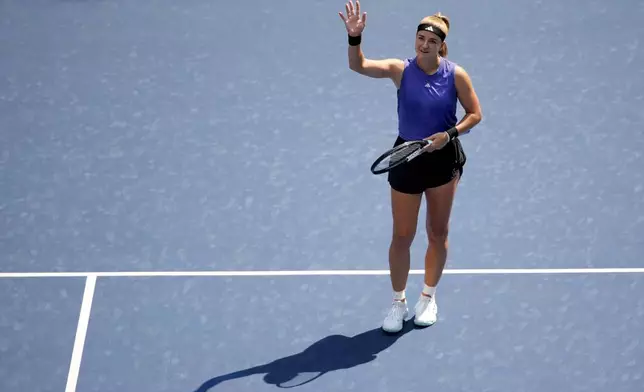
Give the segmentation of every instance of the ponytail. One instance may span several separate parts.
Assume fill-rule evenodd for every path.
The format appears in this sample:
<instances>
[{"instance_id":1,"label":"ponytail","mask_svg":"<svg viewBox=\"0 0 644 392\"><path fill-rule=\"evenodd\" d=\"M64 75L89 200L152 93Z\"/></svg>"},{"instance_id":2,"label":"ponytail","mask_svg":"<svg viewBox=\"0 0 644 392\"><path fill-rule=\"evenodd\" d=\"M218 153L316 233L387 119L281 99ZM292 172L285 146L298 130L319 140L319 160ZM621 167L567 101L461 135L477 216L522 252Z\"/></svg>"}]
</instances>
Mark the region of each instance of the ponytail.
<instances>
[{"instance_id":1,"label":"ponytail","mask_svg":"<svg viewBox=\"0 0 644 392\"><path fill-rule=\"evenodd\" d=\"M446 42L443 41L440 48L438 53L439 53L440 56L446 58L448 54L448 48Z\"/></svg>"},{"instance_id":2,"label":"ponytail","mask_svg":"<svg viewBox=\"0 0 644 392\"><path fill-rule=\"evenodd\" d=\"M443 22L447 28L446 34L449 31L450 27L450 21L448 17L439 12L437 12L437 13L433 15L443 21ZM443 41L439 50L439 55L442 57L447 57L448 53L448 49L447 44L445 41Z\"/></svg>"}]
</instances>

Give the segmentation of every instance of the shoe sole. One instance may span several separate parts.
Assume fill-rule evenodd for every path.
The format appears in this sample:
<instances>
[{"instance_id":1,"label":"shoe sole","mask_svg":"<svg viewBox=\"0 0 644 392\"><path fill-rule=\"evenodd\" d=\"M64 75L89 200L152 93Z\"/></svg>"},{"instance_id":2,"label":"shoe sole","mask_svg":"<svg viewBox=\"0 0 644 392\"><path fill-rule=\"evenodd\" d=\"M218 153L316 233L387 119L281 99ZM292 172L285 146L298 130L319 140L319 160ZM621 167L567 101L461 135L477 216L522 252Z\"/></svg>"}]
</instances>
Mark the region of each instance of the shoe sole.
<instances>
[{"instance_id":1,"label":"shoe sole","mask_svg":"<svg viewBox=\"0 0 644 392\"><path fill-rule=\"evenodd\" d=\"M382 331L387 334L396 334L400 332L401 330L402 332L402 328L399 330L390 330L383 328L382 327Z\"/></svg>"},{"instance_id":2,"label":"shoe sole","mask_svg":"<svg viewBox=\"0 0 644 392\"><path fill-rule=\"evenodd\" d=\"M414 317L414 324L419 327L428 327L434 325L438 320L438 312L436 315L437 319L435 321L428 323L423 322L419 322L415 315Z\"/></svg>"},{"instance_id":3,"label":"shoe sole","mask_svg":"<svg viewBox=\"0 0 644 392\"><path fill-rule=\"evenodd\" d=\"M431 323L426 323L420 322L415 319L414 320L414 324L419 327L428 327L433 325L438 321L429 322Z\"/></svg>"},{"instance_id":4,"label":"shoe sole","mask_svg":"<svg viewBox=\"0 0 644 392\"><path fill-rule=\"evenodd\" d=\"M406 311L403 316L402 327L401 325L400 329L390 330L392 329L387 329L383 326L381 326L381 329L385 332L390 334L394 334L400 332L404 328L404 324L407 322L407 318L409 315L408 311L407 313Z\"/></svg>"}]
</instances>

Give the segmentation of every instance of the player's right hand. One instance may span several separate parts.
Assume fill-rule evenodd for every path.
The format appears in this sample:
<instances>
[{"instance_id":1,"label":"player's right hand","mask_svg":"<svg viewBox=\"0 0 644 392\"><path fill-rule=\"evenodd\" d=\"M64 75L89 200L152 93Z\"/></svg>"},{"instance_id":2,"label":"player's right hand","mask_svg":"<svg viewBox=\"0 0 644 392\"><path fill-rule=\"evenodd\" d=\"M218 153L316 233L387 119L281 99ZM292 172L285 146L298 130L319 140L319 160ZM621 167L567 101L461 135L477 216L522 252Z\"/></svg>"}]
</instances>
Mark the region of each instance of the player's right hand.
<instances>
[{"instance_id":1,"label":"player's right hand","mask_svg":"<svg viewBox=\"0 0 644 392\"><path fill-rule=\"evenodd\" d=\"M350 36L356 37L361 35L366 25L367 14L364 12L361 18L360 11L360 4L359 0L356 0L356 4L354 9L353 1L349 0L349 3L345 4L346 12L347 16L345 17L342 12L339 12L339 15L345 24L347 31Z\"/></svg>"}]
</instances>

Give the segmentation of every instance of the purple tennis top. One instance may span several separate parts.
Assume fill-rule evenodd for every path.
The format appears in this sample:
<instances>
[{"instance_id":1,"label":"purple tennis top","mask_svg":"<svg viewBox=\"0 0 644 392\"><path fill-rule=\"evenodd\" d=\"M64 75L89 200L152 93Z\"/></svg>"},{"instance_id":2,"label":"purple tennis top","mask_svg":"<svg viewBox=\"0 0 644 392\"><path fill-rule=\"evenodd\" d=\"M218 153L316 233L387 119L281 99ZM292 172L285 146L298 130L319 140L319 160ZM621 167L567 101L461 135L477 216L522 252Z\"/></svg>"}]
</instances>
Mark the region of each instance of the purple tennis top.
<instances>
[{"instance_id":1,"label":"purple tennis top","mask_svg":"<svg viewBox=\"0 0 644 392\"><path fill-rule=\"evenodd\" d=\"M445 131L456 125L457 121L456 113L457 95L454 79L456 64L446 59L441 57L438 69L434 74L429 75L419 68L415 58L406 59L400 88L397 92L398 130L400 137L405 140L418 140L426 138L436 133Z\"/></svg>"}]
</instances>

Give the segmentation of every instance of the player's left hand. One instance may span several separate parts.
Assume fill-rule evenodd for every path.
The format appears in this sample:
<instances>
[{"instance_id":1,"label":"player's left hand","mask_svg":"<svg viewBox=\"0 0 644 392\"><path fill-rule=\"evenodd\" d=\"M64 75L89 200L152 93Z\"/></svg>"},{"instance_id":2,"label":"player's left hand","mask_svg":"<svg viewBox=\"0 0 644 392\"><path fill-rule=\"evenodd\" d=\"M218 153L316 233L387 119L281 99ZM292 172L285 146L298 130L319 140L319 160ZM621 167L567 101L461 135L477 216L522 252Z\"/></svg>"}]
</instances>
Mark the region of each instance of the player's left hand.
<instances>
[{"instance_id":1,"label":"player's left hand","mask_svg":"<svg viewBox=\"0 0 644 392\"><path fill-rule=\"evenodd\" d=\"M425 148L425 152L430 152L441 149L448 144L449 140L449 135L445 132L441 132L434 134L424 140L430 140L432 142Z\"/></svg>"}]
</instances>

